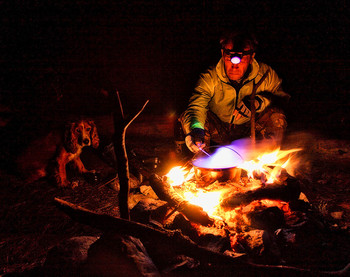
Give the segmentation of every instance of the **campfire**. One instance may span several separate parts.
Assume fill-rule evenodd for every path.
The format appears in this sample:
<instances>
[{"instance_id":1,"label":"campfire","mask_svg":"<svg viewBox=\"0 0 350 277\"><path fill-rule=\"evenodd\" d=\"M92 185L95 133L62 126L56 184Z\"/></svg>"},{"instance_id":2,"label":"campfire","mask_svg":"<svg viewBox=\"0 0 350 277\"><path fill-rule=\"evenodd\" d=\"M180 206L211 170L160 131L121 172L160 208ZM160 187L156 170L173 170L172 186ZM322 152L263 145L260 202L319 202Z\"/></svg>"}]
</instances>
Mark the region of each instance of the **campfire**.
<instances>
[{"instance_id":1,"label":"campfire","mask_svg":"<svg viewBox=\"0 0 350 277\"><path fill-rule=\"evenodd\" d=\"M267 152L262 150L268 148L261 145L252 149L246 145L238 147L233 145L214 148L213 152L198 155L191 163L184 166L177 166L173 168L164 176L160 182L154 182L152 186L158 195L167 201L173 204L171 210L162 223L169 226L176 215L176 210L185 215L186 219L191 218L191 226L198 231L196 235L200 236L206 233L222 233L229 237L231 247L230 251L236 252L240 247L239 243L243 243L241 234L254 230L275 230L289 224L295 224L297 220L294 213L291 209L289 203L298 200L301 193L298 184L293 176L298 164L296 155L301 149L282 150L276 149ZM193 210L188 213L192 215L186 215L186 209L181 208L185 203L199 207L201 211L196 214ZM208 218L205 220L203 214L207 214ZM172 200L176 194L176 202Z\"/></svg>"},{"instance_id":2,"label":"campfire","mask_svg":"<svg viewBox=\"0 0 350 277\"><path fill-rule=\"evenodd\" d=\"M293 160L294 154L302 149L283 150L277 149L272 152L257 154L255 159L247 161L240 156L241 162L235 165L233 157L236 151L230 153L230 147L221 147L213 156L207 157L201 157L195 160L194 164L198 165L202 163L206 165L205 176L198 168L177 166L171 169L165 176L165 181L170 185L181 195L183 199L195 205L201 206L208 215L227 221L226 214L220 205L229 194L242 193L264 187L278 185L286 185L285 181L288 177L293 175L297 161ZM228 175L229 178L224 182L220 182L220 179L226 171L236 171L235 176ZM275 201L260 201L263 203L273 202L272 205L276 205Z\"/></svg>"},{"instance_id":3,"label":"campfire","mask_svg":"<svg viewBox=\"0 0 350 277\"><path fill-rule=\"evenodd\" d=\"M133 203L130 211L131 221L97 214L70 204L62 200L56 199L61 208L75 220L98 228L106 232L101 243L106 247L112 243L125 245L135 262L148 255L152 258L140 262L148 264L147 268L152 272L172 273L185 271L210 276L214 273L230 274L234 268L235 273L245 276L257 275L264 276L290 276L335 273L298 267L298 257L302 249L307 254L305 234L314 232L318 228L317 221L313 216L311 206L301 190L301 185L296 175L302 164L299 154L302 149L284 149L274 148L269 144L251 144L246 139L229 145L210 149L204 153L196 154L192 160L172 168L162 176L153 173L145 176L147 180L132 194ZM139 238L140 242L128 241L128 236ZM146 247L143 251L139 249L142 244Z\"/></svg>"}]
</instances>

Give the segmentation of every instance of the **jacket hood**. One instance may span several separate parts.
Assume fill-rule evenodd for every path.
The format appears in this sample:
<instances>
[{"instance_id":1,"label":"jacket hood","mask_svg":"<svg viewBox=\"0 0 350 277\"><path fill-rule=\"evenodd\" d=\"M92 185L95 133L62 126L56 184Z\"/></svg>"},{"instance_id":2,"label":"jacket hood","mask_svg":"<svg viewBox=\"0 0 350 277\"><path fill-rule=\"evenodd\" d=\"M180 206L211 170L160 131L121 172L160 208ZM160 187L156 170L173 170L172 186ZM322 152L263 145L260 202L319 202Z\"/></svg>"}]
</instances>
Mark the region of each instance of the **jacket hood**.
<instances>
[{"instance_id":1,"label":"jacket hood","mask_svg":"<svg viewBox=\"0 0 350 277\"><path fill-rule=\"evenodd\" d=\"M216 72L221 81L225 82L226 83L230 83L230 81L226 74L225 70L225 66L222 57L216 66ZM257 61L256 61L254 57L251 66L251 71L247 78L242 81L245 81L251 80L253 79L258 75L259 69L259 65Z\"/></svg>"}]
</instances>

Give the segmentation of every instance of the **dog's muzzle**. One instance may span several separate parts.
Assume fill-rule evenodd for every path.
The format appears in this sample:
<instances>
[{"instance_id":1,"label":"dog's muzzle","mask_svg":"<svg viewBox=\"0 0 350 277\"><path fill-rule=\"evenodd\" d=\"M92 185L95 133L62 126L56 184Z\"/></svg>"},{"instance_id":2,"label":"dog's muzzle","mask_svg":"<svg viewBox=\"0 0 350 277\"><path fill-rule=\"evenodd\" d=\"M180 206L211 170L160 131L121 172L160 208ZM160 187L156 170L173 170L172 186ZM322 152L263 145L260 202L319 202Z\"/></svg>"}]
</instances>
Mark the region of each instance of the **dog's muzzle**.
<instances>
[{"instance_id":1,"label":"dog's muzzle","mask_svg":"<svg viewBox=\"0 0 350 277\"><path fill-rule=\"evenodd\" d=\"M90 140L86 138L86 139L83 140L83 144L86 145L90 145Z\"/></svg>"}]
</instances>

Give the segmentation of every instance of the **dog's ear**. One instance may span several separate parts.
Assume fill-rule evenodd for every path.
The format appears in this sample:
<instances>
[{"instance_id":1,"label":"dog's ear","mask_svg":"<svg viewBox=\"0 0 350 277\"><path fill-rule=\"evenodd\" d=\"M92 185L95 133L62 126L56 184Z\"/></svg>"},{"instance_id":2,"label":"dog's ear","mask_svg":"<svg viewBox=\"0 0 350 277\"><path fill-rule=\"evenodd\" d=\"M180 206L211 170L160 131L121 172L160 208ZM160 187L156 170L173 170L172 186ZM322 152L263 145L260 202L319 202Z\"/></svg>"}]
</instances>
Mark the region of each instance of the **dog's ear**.
<instances>
[{"instance_id":1,"label":"dog's ear","mask_svg":"<svg viewBox=\"0 0 350 277\"><path fill-rule=\"evenodd\" d=\"M65 135L64 138L64 145L67 151L74 154L75 153L78 151L77 142L78 138L75 133L76 123L72 122L66 125Z\"/></svg>"},{"instance_id":2,"label":"dog's ear","mask_svg":"<svg viewBox=\"0 0 350 277\"><path fill-rule=\"evenodd\" d=\"M90 121L88 122L91 127L91 133L90 131L91 139L92 143L91 144L93 148L98 148L99 144L99 138L96 126L94 122L95 121Z\"/></svg>"}]
</instances>

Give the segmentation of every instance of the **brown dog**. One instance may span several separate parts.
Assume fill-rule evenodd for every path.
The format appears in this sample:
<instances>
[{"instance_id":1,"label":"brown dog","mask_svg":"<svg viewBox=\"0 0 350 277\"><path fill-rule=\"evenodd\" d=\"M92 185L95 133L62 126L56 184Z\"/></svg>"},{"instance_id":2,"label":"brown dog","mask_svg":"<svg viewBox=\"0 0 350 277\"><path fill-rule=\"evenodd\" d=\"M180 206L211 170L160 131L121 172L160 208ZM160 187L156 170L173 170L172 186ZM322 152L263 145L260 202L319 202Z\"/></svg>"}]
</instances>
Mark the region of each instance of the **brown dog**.
<instances>
[{"instance_id":1,"label":"brown dog","mask_svg":"<svg viewBox=\"0 0 350 277\"><path fill-rule=\"evenodd\" d=\"M81 120L68 123L65 129L64 134L56 132L52 132L43 138L40 138L32 142L26 150L17 160L17 164L20 171L24 176L27 182L32 182L44 176L54 177L56 184L60 187L66 187L71 185L67 178L66 165L71 162L80 173L95 173L95 170L87 170L81 160L80 156L84 147L92 146L96 149L99 145L99 138L96 127L94 122L90 120Z\"/></svg>"}]
</instances>

